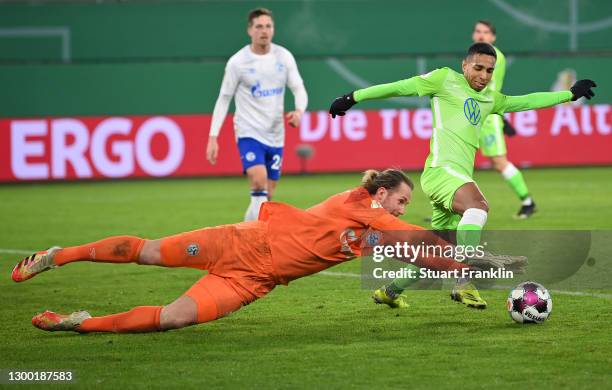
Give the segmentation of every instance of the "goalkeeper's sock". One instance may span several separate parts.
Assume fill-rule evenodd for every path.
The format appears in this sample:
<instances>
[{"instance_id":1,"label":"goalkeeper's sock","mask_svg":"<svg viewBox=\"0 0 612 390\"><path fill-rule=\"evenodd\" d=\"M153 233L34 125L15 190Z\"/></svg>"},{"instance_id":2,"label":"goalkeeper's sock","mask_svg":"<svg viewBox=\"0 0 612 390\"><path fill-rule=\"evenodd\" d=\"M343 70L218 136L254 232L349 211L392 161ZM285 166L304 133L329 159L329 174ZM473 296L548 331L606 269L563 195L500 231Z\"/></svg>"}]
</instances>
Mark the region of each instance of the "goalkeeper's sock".
<instances>
[{"instance_id":1,"label":"goalkeeper's sock","mask_svg":"<svg viewBox=\"0 0 612 390\"><path fill-rule=\"evenodd\" d=\"M511 188L518 198L522 200L524 205L532 205L532 201L526 184L522 174L518 168L510 162L508 163L501 173L503 177ZM523 202L527 201L527 204Z\"/></svg>"},{"instance_id":2,"label":"goalkeeper's sock","mask_svg":"<svg viewBox=\"0 0 612 390\"><path fill-rule=\"evenodd\" d=\"M160 317L162 306L140 306L134 308L127 312L98 317L94 317L84 320L76 330L81 333L98 332L132 333L143 332L152 332L160 330Z\"/></svg>"},{"instance_id":3,"label":"goalkeeper's sock","mask_svg":"<svg viewBox=\"0 0 612 390\"><path fill-rule=\"evenodd\" d=\"M138 262L139 255L145 240L137 237L127 236L115 236L91 243L85 244L80 246L68 247L57 250L53 256L53 262L59 266L76 261L87 261L100 262L121 263Z\"/></svg>"},{"instance_id":4,"label":"goalkeeper's sock","mask_svg":"<svg viewBox=\"0 0 612 390\"><path fill-rule=\"evenodd\" d=\"M268 192L263 190L252 190L251 193L251 200L249 206L246 211L244 221L254 221L258 219L260 209L262 204L268 200Z\"/></svg>"},{"instance_id":5,"label":"goalkeeper's sock","mask_svg":"<svg viewBox=\"0 0 612 390\"><path fill-rule=\"evenodd\" d=\"M480 244L481 233L487 219L487 213L485 210L474 208L469 208L464 213L458 225L456 239L457 237L457 246L467 247L468 246L474 248ZM468 282L469 280L462 278L456 280L458 284L462 284Z\"/></svg>"}]
</instances>

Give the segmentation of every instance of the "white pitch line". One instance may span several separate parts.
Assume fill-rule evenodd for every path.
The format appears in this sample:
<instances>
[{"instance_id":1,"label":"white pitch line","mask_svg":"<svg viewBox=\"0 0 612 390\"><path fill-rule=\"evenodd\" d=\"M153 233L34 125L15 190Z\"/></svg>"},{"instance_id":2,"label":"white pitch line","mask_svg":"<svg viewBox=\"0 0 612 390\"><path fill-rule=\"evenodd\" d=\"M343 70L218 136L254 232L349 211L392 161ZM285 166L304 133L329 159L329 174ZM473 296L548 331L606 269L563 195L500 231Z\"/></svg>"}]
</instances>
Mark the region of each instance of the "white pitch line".
<instances>
[{"instance_id":1,"label":"white pitch line","mask_svg":"<svg viewBox=\"0 0 612 390\"><path fill-rule=\"evenodd\" d=\"M593 297L600 298L612 299L612 294L594 293L578 291L553 290L552 290L550 290L552 293L564 295L575 296ZM362 275L355 273L342 272L326 271L322 271L318 273L324 276L338 277L361 278Z\"/></svg>"},{"instance_id":2,"label":"white pitch line","mask_svg":"<svg viewBox=\"0 0 612 390\"><path fill-rule=\"evenodd\" d=\"M602 298L612 299L612 294L592 293L588 292L574 291L554 290L550 290L552 293L565 295L576 296L584 296Z\"/></svg>"},{"instance_id":3,"label":"white pitch line","mask_svg":"<svg viewBox=\"0 0 612 390\"><path fill-rule=\"evenodd\" d=\"M553 290L549 290L552 292L558 294L574 296L579 296L592 297L612 299L612 294L593 293L587 292L575 291ZM318 273L320 275L334 277L360 278L363 276L357 273L343 272L326 271L322 271ZM31 254L37 251L32 250L15 249L0 248L0 253L15 254Z\"/></svg>"},{"instance_id":4,"label":"white pitch line","mask_svg":"<svg viewBox=\"0 0 612 390\"><path fill-rule=\"evenodd\" d=\"M6 249L0 248L0 253L15 254L31 254L36 252L35 250L31 250L15 249Z\"/></svg>"},{"instance_id":5,"label":"white pitch line","mask_svg":"<svg viewBox=\"0 0 612 390\"><path fill-rule=\"evenodd\" d=\"M340 272L326 271L322 271L317 274L320 274L326 276L348 277L355 278L360 278L361 276L360 274L352 273Z\"/></svg>"}]
</instances>

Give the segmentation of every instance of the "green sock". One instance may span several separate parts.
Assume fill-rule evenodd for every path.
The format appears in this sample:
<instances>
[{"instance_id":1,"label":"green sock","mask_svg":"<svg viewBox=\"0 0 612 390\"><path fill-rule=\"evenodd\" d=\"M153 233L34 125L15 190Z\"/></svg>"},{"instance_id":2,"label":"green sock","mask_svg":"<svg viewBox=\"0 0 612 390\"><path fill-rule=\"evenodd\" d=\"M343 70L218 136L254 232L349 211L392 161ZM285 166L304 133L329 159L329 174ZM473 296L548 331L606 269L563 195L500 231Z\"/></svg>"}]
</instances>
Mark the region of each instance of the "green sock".
<instances>
[{"instance_id":1,"label":"green sock","mask_svg":"<svg viewBox=\"0 0 612 390\"><path fill-rule=\"evenodd\" d=\"M475 224L460 224L457 228L457 246L468 246L475 247L479 245L482 231L482 226Z\"/></svg>"},{"instance_id":2,"label":"green sock","mask_svg":"<svg viewBox=\"0 0 612 390\"><path fill-rule=\"evenodd\" d=\"M386 287L388 295L392 296L399 295L406 289L413 284L420 280L417 278L396 278ZM418 275L418 267L411 265L404 268L407 269L415 269Z\"/></svg>"},{"instance_id":3,"label":"green sock","mask_svg":"<svg viewBox=\"0 0 612 390\"><path fill-rule=\"evenodd\" d=\"M474 208L470 208L465 211L457 228L457 233L456 237L457 243L457 247L468 246L472 248L472 252L476 246L480 245L481 233L487 219L487 212L483 210ZM460 278L456 280L459 285L470 281L465 278Z\"/></svg>"},{"instance_id":4,"label":"green sock","mask_svg":"<svg viewBox=\"0 0 612 390\"><path fill-rule=\"evenodd\" d=\"M522 174L512 163L509 163L503 171L502 175L511 188L520 200L524 200L529 196L529 192L526 184Z\"/></svg>"}]
</instances>

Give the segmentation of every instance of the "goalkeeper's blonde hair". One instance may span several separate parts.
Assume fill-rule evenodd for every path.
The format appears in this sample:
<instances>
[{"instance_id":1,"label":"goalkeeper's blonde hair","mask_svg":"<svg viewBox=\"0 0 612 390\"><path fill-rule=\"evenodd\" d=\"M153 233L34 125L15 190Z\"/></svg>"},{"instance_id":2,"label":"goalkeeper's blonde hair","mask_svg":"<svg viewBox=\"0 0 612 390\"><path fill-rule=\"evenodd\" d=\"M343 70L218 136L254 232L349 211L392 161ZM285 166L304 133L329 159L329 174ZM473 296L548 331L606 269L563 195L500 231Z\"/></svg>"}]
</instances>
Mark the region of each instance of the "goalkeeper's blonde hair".
<instances>
[{"instance_id":1,"label":"goalkeeper's blonde hair","mask_svg":"<svg viewBox=\"0 0 612 390\"><path fill-rule=\"evenodd\" d=\"M378 189L382 187L388 190L393 190L403 182L407 184L412 189L414 189L414 184L401 170L390 168L380 172L376 170L372 169L366 171L362 179L362 186L372 195L376 193Z\"/></svg>"}]
</instances>

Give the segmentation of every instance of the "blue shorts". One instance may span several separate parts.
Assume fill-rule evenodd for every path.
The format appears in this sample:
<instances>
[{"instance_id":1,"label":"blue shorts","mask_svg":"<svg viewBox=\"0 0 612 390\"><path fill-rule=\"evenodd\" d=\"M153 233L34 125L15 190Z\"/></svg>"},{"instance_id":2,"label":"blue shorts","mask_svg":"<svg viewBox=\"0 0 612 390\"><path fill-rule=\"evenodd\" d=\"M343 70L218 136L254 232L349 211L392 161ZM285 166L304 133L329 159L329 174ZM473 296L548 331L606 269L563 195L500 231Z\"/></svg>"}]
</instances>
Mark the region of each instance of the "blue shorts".
<instances>
[{"instance_id":1,"label":"blue shorts","mask_svg":"<svg viewBox=\"0 0 612 390\"><path fill-rule=\"evenodd\" d=\"M239 138L237 142L244 173L249 168L256 165L265 165L268 179L273 180L279 180L281 172L282 159L283 153L283 147L272 147L264 144L252 138Z\"/></svg>"}]
</instances>

